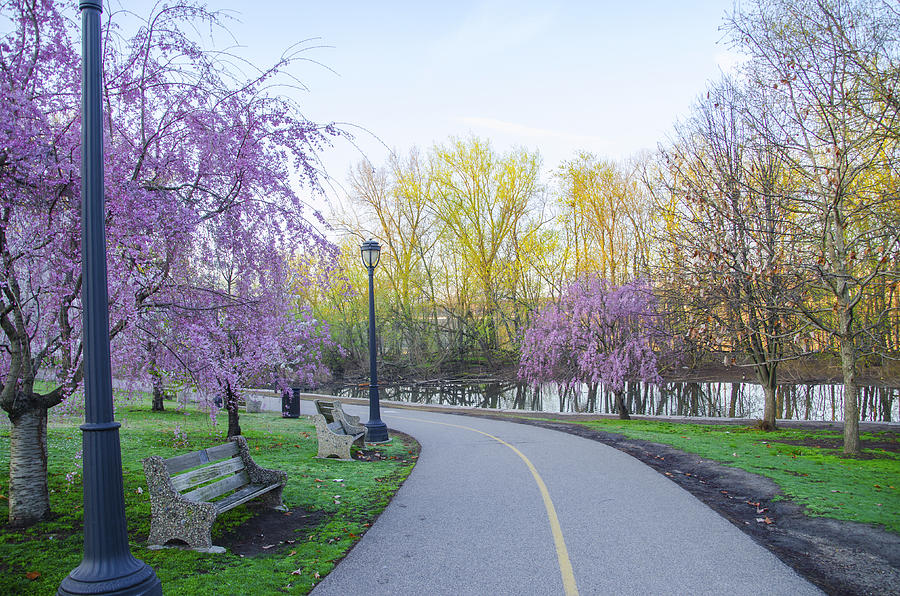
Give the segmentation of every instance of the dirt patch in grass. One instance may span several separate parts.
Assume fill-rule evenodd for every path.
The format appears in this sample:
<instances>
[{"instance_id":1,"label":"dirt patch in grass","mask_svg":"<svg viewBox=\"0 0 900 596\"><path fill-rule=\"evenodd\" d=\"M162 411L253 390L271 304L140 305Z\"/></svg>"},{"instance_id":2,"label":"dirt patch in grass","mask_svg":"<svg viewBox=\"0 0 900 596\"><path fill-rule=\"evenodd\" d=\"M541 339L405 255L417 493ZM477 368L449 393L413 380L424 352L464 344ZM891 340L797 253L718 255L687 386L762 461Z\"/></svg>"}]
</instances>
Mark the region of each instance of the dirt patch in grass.
<instances>
[{"instance_id":1,"label":"dirt patch in grass","mask_svg":"<svg viewBox=\"0 0 900 596\"><path fill-rule=\"evenodd\" d=\"M787 500L775 499L781 496L779 487L769 479L743 470L722 465L665 445L625 437L618 434L594 430L581 425L504 416L502 419L558 430L607 444L640 460L680 485L769 550L807 579L829 595L900 595L900 536L870 525L805 515L802 507ZM880 442L866 442L865 449L879 448ZM823 445L823 441L815 440L809 444ZM894 441L890 449L895 452L898 446Z\"/></svg>"},{"instance_id":2,"label":"dirt patch in grass","mask_svg":"<svg viewBox=\"0 0 900 596\"><path fill-rule=\"evenodd\" d=\"M300 508L293 508L286 512L256 507L253 516L215 541L216 545L225 547L228 551L241 556L252 556L271 553L280 546L307 538L302 530L316 528L328 515L320 511L310 511Z\"/></svg>"}]
</instances>

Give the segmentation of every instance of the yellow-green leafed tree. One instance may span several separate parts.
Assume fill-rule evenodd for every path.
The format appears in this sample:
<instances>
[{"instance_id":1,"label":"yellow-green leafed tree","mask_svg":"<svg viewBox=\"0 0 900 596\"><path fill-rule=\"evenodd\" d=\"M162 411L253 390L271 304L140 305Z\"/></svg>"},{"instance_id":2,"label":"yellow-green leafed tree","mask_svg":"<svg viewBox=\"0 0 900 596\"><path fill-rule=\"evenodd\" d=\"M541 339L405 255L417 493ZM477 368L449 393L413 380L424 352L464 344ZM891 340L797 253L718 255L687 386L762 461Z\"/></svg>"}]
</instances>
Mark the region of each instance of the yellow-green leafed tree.
<instances>
[{"instance_id":1,"label":"yellow-green leafed tree","mask_svg":"<svg viewBox=\"0 0 900 596\"><path fill-rule=\"evenodd\" d=\"M645 187L638 176L637 169L613 161L600 159L590 153L581 153L574 159L563 162L554 174L558 185L557 208L568 242L571 271L574 277L590 274L596 274L614 284L620 284L645 272L649 258L649 217L651 202Z\"/></svg>"},{"instance_id":2,"label":"yellow-green leafed tree","mask_svg":"<svg viewBox=\"0 0 900 596\"><path fill-rule=\"evenodd\" d=\"M442 249L453 254L451 262L456 269L457 283L468 286L472 293L469 311L460 314L466 318L465 325L472 330L484 356L490 362L497 350L514 339L505 330L514 314L515 297L520 277L516 241L522 235L529 207L541 191L539 176L540 156L520 148L501 155L494 151L488 142L477 138L453 139L446 144L435 146L432 155L432 212L441 229L443 239Z\"/></svg>"}]
</instances>

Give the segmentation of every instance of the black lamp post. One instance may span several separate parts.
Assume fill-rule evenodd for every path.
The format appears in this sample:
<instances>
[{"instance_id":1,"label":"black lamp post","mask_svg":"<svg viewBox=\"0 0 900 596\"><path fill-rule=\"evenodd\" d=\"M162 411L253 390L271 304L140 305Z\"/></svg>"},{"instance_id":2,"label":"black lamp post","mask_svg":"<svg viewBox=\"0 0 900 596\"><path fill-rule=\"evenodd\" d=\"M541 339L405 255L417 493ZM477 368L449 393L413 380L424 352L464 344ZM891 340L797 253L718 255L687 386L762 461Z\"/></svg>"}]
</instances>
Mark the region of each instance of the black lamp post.
<instances>
[{"instance_id":1,"label":"black lamp post","mask_svg":"<svg viewBox=\"0 0 900 596\"><path fill-rule=\"evenodd\" d=\"M369 341L370 363L369 404L370 409L369 420L365 425L367 429L366 441L375 443L388 441L388 434L386 425L380 418L380 410L377 377L376 352L374 290L374 271L380 259L380 246L377 241L371 239L362 243L361 250L362 260L368 271L369 297Z\"/></svg>"},{"instance_id":2,"label":"black lamp post","mask_svg":"<svg viewBox=\"0 0 900 596\"><path fill-rule=\"evenodd\" d=\"M119 430L119 423L114 422L110 359L106 254L101 95L101 43L100 30L101 0L80 0L79 6L82 16L83 84L82 97L82 241L84 384L86 411L83 427L84 545L83 561L61 583L57 594L73 594L162 595L161 583L151 568L131 555L126 526Z\"/></svg>"}]
</instances>

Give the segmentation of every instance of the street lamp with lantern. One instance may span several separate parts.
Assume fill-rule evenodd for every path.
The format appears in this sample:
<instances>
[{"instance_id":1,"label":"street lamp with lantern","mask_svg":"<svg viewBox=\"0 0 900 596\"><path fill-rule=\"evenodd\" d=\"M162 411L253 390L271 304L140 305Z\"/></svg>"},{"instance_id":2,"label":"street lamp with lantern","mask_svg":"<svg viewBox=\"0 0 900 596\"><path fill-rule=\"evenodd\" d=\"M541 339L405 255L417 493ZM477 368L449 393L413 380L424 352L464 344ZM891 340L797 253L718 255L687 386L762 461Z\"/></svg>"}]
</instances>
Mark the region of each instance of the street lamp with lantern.
<instances>
[{"instance_id":1,"label":"street lamp with lantern","mask_svg":"<svg viewBox=\"0 0 900 596\"><path fill-rule=\"evenodd\" d=\"M371 239L364 242L361 247L362 260L368 271L369 297L369 343L370 365L369 404L369 421L365 424L366 430L366 442L388 442L388 434L386 425L380 418L380 410L377 378L376 353L374 291L374 271L380 261L380 244L376 241Z\"/></svg>"}]
</instances>

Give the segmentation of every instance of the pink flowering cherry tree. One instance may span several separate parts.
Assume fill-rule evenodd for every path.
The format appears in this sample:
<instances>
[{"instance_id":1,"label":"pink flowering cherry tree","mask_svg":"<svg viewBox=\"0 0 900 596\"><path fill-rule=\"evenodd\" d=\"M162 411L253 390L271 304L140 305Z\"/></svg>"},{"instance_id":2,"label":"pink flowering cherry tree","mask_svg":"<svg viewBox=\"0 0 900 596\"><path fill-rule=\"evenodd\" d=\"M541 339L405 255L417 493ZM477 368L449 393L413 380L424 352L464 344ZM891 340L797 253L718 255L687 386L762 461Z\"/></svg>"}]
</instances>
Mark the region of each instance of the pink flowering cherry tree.
<instances>
[{"instance_id":1,"label":"pink flowering cherry tree","mask_svg":"<svg viewBox=\"0 0 900 596\"><path fill-rule=\"evenodd\" d=\"M291 180L319 190L316 154L338 130L307 121L292 102L274 91L280 73L299 57L291 54L267 70L244 64L248 76L232 66L232 57L204 49L191 35L219 27L217 15L195 5L157 6L130 38L116 27L117 12L104 14L104 123L107 259L113 370L142 371L149 365L147 330L159 325L178 332L165 311L187 296L195 307L222 313L221 286L201 286L212 256L206 248L209 230L231 217L233 236L227 246L239 246L251 233L240 228L252 219L280 241L246 247L242 267L262 271L274 267L266 251L279 250L279 258L289 259L289 249L328 253L331 249ZM47 412L77 392L82 381L80 211L80 72L79 39L69 3L50 0L0 0L0 11L12 27L0 40L0 346L0 406L10 419L9 522L28 526L51 513L47 480ZM206 334L204 343L225 345L229 334ZM184 337L181 346L195 344L199 337ZM251 348L256 360L267 348L262 346ZM183 351L180 357L187 363L195 357ZM240 294L225 303L250 299ZM287 311L267 307L266 314ZM285 277L268 276L275 284Z\"/></svg>"},{"instance_id":2,"label":"pink flowering cherry tree","mask_svg":"<svg viewBox=\"0 0 900 596\"><path fill-rule=\"evenodd\" d=\"M168 325L146 328L148 343L158 342L162 347L157 363L160 368L193 380L196 385L222 397L228 416L228 437L241 434L238 412L239 389L251 385L268 385L276 381L285 390L287 378L305 385L313 385L329 372L322 363L326 351L338 347L332 342L327 324L316 320L298 298L297 290L319 280L308 276L300 269L290 267L292 248L307 243L303 253L320 250L319 261L334 257L329 247L309 242L309 234L301 228L291 231L268 225L254 203L248 203L204 226L203 240L197 244L193 268L167 304L151 314L164 313Z\"/></svg>"},{"instance_id":3,"label":"pink flowering cherry tree","mask_svg":"<svg viewBox=\"0 0 900 596\"><path fill-rule=\"evenodd\" d=\"M631 380L660 383L660 350L669 350L668 338L661 328L652 289L646 282L639 280L615 287L599 277L591 276L572 283L558 303L549 305L539 312L525 333L522 341L519 377L533 384L552 382L571 388L584 383L595 396L599 384L603 384L613 391L618 414L623 420L630 417L623 398L625 382Z\"/></svg>"}]
</instances>

